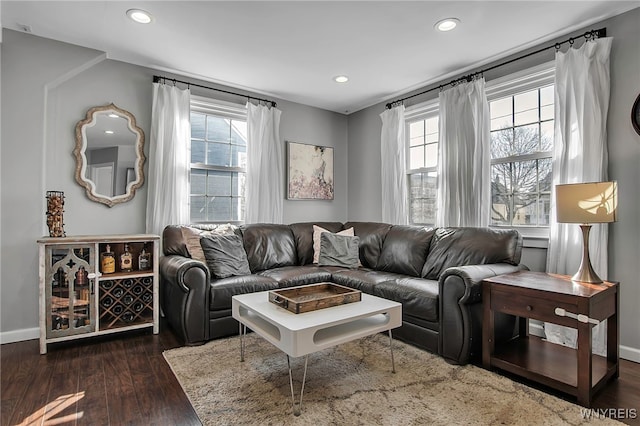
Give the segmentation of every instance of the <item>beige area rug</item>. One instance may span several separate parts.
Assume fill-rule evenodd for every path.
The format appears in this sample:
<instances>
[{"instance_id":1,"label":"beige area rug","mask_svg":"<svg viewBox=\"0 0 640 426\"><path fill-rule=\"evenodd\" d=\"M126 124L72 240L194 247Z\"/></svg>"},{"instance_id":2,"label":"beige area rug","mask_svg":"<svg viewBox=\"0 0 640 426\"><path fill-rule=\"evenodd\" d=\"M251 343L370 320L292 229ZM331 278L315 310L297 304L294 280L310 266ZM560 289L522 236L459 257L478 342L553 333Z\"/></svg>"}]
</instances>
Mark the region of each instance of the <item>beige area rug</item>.
<instances>
[{"instance_id":1,"label":"beige area rug","mask_svg":"<svg viewBox=\"0 0 640 426\"><path fill-rule=\"evenodd\" d=\"M396 374L392 373L387 335L376 335L309 355L301 416L293 416L286 355L254 333L246 337L245 362L240 362L239 337L213 341L198 347L185 347L166 351L164 355L204 425L500 425L575 425L586 423L581 414L581 407L515 382L499 375L471 365L461 367L446 363L442 358L398 341L394 340ZM292 359L294 386L298 398L303 373L304 357ZM592 420L588 424L620 424L610 419Z\"/></svg>"}]
</instances>

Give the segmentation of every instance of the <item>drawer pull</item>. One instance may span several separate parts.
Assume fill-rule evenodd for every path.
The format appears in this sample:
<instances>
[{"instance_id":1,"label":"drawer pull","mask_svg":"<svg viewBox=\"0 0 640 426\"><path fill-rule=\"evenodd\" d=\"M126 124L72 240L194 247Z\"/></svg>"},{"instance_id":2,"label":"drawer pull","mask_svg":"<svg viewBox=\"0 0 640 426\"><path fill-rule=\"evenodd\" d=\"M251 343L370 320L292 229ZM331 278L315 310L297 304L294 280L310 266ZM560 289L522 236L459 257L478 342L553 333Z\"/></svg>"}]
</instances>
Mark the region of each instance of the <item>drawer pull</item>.
<instances>
[{"instance_id":1,"label":"drawer pull","mask_svg":"<svg viewBox=\"0 0 640 426\"><path fill-rule=\"evenodd\" d=\"M534 308L530 305L527 305L526 308L527 311L532 311L533 309Z\"/></svg>"},{"instance_id":2,"label":"drawer pull","mask_svg":"<svg viewBox=\"0 0 640 426\"><path fill-rule=\"evenodd\" d=\"M585 323L591 323L596 325L600 323L601 322L595 319L591 318L590 319L587 315L581 314L577 314L569 312L562 308L557 307L556 309L555 307L555 314L559 316L565 316L571 318L576 319L580 322Z\"/></svg>"}]
</instances>

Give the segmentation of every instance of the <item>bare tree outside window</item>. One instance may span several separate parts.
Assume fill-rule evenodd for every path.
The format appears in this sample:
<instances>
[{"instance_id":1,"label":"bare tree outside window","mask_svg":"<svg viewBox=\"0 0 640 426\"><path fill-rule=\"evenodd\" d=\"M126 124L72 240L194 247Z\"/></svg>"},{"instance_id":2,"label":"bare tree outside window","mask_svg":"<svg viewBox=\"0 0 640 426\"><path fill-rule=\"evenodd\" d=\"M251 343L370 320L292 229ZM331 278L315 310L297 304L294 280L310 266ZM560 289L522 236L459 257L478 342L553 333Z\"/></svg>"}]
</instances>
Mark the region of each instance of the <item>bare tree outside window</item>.
<instances>
[{"instance_id":1,"label":"bare tree outside window","mask_svg":"<svg viewBox=\"0 0 640 426\"><path fill-rule=\"evenodd\" d=\"M491 224L501 226L548 226L549 222L550 199L552 176L551 152L553 145L553 85L490 102L492 123L491 142L491 192L492 196L491 211Z\"/></svg>"}]
</instances>

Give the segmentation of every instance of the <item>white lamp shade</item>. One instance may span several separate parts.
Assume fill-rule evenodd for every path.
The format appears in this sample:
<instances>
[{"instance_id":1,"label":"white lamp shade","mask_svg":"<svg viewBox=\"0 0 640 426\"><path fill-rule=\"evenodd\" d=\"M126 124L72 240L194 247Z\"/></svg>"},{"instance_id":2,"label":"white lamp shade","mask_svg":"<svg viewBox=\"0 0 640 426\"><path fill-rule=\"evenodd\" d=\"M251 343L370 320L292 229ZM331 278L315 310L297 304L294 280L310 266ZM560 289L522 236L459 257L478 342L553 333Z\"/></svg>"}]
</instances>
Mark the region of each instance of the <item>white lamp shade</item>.
<instances>
[{"instance_id":1,"label":"white lamp shade","mask_svg":"<svg viewBox=\"0 0 640 426\"><path fill-rule=\"evenodd\" d=\"M617 219L617 182L602 182L556 185L556 203L557 221L561 223L583 223L581 224L615 222Z\"/></svg>"}]
</instances>

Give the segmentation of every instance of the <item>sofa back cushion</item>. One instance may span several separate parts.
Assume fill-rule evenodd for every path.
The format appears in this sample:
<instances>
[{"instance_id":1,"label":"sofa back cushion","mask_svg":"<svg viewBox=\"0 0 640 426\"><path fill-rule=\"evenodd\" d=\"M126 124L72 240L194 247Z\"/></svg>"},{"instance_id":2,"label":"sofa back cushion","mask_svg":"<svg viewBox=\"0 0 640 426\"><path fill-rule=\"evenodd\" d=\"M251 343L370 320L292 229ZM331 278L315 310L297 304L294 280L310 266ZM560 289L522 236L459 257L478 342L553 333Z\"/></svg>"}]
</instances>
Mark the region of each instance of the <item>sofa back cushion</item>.
<instances>
[{"instance_id":1,"label":"sofa back cushion","mask_svg":"<svg viewBox=\"0 0 640 426\"><path fill-rule=\"evenodd\" d=\"M333 233L337 233L343 229L342 223L338 222L307 222L305 223L299 223L291 224L290 227L293 234L297 250L298 264L301 265L305 265L313 263L314 252L313 249L313 225L321 227Z\"/></svg>"},{"instance_id":2,"label":"sofa back cushion","mask_svg":"<svg viewBox=\"0 0 640 426\"><path fill-rule=\"evenodd\" d=\"M280 267L298 265L296 247L293 233L288 225L270 224L252 224L243 226L240 228L250 268L253 273L269 269Z\"/></svg>"},{"instance_id":3,"label":"sofa back cushion","mask_svg":"<svg viewBox=\"0 0 640 426\"><path fill-rule=\"evenodd\" d=\"M378 262L386 235L391 228L391 224L370 222L348 222L344 224L344 230L353 227L355 236L359 236L359 241L360 260L363 266L367 268L375 268Z\"/></svg>"},{"instance_id":4,"label":"sofa back cushion","mask_svg":"<svg viewBox=\"0 0 640 426\"><path fill-rule=\"evenodd\" d=\"M520 262L522 246L522 237L517 230L502 230L486 228L439 228L435 231L422 273L423 278L436 280L449 267L479 264L506 263L516 265Z\"/></svg>"},{"instance_id":5,"label":"sofa back cushion","mask_svg":"<svg viewBox=\"0 0 640 426\"><path fill-rule=\"evenodd\" d=\"M230 224L196 224L192 225L168 225L163 231L163 253L166 255L178 255L195 259L206 263L205 256L200 244L200 237L207 235L231 235L238 234L238 227Z\"/></svg>"},{"instance_id":6,"label":"sofa back cushion","mask_svg":"<svg viewBox=\"0 0 640 426\"><path fill-rule=\"evenodd\" d=\"M377 263L376 269L382 271L399 273L409 275L416 277L420 277L435 229L415 226L394 225L387 233L383 244L382 251Z\"/></svg>"}]
</instances>

